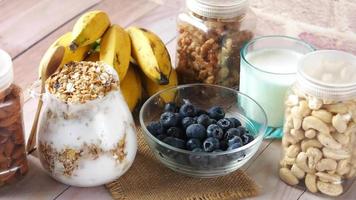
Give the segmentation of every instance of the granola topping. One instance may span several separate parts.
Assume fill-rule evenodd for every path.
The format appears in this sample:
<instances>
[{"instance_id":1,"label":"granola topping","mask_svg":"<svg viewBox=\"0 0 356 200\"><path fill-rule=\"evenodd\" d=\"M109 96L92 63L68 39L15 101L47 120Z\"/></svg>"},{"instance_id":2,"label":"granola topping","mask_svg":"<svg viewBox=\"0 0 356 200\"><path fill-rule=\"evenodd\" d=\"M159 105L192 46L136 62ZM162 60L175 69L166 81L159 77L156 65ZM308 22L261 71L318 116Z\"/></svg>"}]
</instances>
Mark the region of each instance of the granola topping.
<instances>
[{"instance_id":1,"label":"granola topping","mask_svg":"<svg viewBox=\"0 0 356 200\"><path fill-rule=\"evenodd\" d=\"M71 62L65 65L54 73L53 75L46 80L46 88L48 92L54 95L61 100L67 103L84 103L88 101L97 99L98 98L102 98L107 95L110 91L117 90L119 85L117 75L111 67L101 62L88 62L83 61L79 62Z\"/></svg>"}]
</instances>

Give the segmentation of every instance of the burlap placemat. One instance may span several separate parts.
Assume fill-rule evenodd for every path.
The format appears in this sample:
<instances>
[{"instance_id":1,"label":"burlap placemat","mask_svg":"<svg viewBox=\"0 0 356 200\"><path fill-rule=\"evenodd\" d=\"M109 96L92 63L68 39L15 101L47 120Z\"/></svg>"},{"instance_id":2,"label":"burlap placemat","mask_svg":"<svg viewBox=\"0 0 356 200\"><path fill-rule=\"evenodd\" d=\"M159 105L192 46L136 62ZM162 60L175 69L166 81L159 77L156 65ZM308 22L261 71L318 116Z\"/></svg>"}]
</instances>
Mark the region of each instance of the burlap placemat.
<instances>
[{"instance_id":1,"label":"burlap placemat","mask_svg":"<svg viewBox=\"0 0 356 200\"><path fill-rule=\"evenodd\" d=\"M182 175L167 168L156 159L145 142L140 129L138 132L138 150L135 161L132 166L126 174L115 181L106 185L112 196L116 200L195 200L213 200L217 199L222 200L235 200L248 197L256 196L259 192L259 188L251 178L244 172L240 170L228 175L219 178L205 179L193 178Z\"/></svg>"}]
</instances>

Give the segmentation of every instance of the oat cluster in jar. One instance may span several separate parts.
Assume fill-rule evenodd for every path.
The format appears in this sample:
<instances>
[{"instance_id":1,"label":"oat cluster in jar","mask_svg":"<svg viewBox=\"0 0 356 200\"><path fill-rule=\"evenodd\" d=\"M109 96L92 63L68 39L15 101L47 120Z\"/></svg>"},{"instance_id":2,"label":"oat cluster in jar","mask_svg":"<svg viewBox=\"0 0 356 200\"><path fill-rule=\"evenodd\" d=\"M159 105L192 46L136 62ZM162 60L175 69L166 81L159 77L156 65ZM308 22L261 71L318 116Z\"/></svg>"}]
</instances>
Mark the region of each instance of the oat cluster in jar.
<instances>
[{"instance_id":1,"label":"oat cluster in jar","mask_svg":"<svg viewBox=\"0 0 356 200\"><path fill-rule=\"evenodd\" d=\"M38 133L38 143L40 159L43 166L49 174L57 180L63 183L75 186L87 187L100 185L108 183L116 179L125 173L129 168L133 162L137 148L135 126L129 109L120 91L118 75L112 67L101 62L85 62L72 62L65 65L48 78L46 82L46 92L43 96L45 106L41 114Z\"/></svg>"},{"instance_id":2,"label":"oat cluster in jar","mask_svg":"<svg viewBox=\"0 0 356 200\"><path fill-rule=\"evenodd\" d=\"M284 135L282 139L283 155L280 165L280 169L279 174L282 180L291 185L304 184L309 191L315 193L319 192L331 196L339 196L345 192L356 175L356 63L356 59L353 55L338 51L325 50L311 53L304 57L299 66L297 74L297 81L288 93L285 104L286 108L284 128Z\"/></svg>"},{"instance_id":3,"label":"oat cluster in jar","mask_svg":"<svg viewBox=\"0 0 356 200\"><path fill-rule=\"evenodd\" d=\"M23 177L28 172L28 164L26 156L25 148L24 133L22 111L22 91L17 85L13 84L13 72L11 59L9 55L0 49L0 187L17 181Z\"/></svg>"},{"instance_id":4,"label":"oat cluster in jar","mask_svg":"<svg viewBox=\"0 0 356 200\"><path fill-rule=\"evenodd\" d=\"M178 36L176 58L176 63L178 75L180 83L202 83L217 84L230 87L238 87L240 72L240 50L244 44L252 38L255 25L255 18L251 11L248 12L248 0L186 0L187 11L178 15Z\"/></svg>"}]
</instances>

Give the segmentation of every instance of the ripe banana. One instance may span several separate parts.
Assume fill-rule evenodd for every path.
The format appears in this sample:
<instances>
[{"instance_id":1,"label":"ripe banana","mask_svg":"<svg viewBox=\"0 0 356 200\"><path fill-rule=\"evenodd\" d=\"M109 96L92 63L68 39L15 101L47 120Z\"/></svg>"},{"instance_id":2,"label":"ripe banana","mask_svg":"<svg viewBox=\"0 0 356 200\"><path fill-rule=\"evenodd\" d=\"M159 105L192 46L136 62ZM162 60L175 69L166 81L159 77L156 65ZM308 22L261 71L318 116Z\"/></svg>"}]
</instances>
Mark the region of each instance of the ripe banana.
<instances>
[{"instance_id":1,"label":"ripe banana","mask_svg":"<svg viewBox=\"0 0 356 200\"><path fill-rule=\"evenodd\" d=\"M177 75L175 70L173 68L169 76L169 84L165 85L160 85L145 76L143 76L143 84L149 96L151 96L158 92L171 87L179 85L178 84ZM174 100L175 96L176 93L173 91L172 92L168 92L164 94L161 94L161 97L166 103L171 102Z\"/></svg>"},{"instance_id":2,"label":"ripe banana","mask_svg":"<svg viewBox=\"0 0 356 200\"><path fill-rule=\"evenodd\" d=\"M110 25L110 21L108 16L105 12L98 10L94 11L91 11L86 13L79 18L75 24L72 31L72 39L70 47L71 50L74 51L79 47L88 45L94 42L102 36L106 30Z\"/></svg>"},{"instance_id":3,"label":"ripe banana","mask_svg":"<svg viewBox=\"0 0 356 200\"><path fill-rule=\"evenodd\" d=\"M128 69L127 73L124 79L121 81L120 86L121 91L130 109L132 112L140 100L142 96L142 89L141 80L139 75L136 71L133 65L130 65Z\"/></svg>"},{"instance_id":4,"label":"ripe banana","mask_svg":"<svg viewBox=\"0 0 356 200\"><path fill-rule=\"evenodd\" d=\"M117 72L119 76L120 80L123 80L126 74L129 67L130 58L131 50L131 43L130 38L128 34L124 29L117 25L112 25L104 34L100 42L100 60L114 67Z\"/></svg>"},{"instance_id":5,"label":"ripe banana","mask_svg":"<svg viewBox=\"0 0 356 200\"><path fill-rule=\"evenodd\" d=\"M148 77L153 81L160 85L166 85L170 83L168 77L172 70L172 66L169 54L164 44L158 36L151 32L145 29L136 27L131 27L127 30L130 36L132 47L132 55L139 65L144 74Z\"/></svg>"},{"instance_id":6,"label":"ripe banana","mask_svg":"<svg viewBox=\"0 0 356 200\"><path fill-rule=\"evenodd\" d=\"M73 52L74 51L71 51L69 47L71 43L72 35L72 34L73 33L69 32L60 37L50 46L46 52L46 53L57 46L62 46L65 48L64 53L64 55L61 64L58 66L61 67L65 64L69 63L71 61L82 61L86 56L88 51L90 50L91 46L89 45L84 46L77 48L77 50ZM41 77L40 71L41 72L42 71L41 66L43 65L40 65L39 73L39 77ZM44 59L46 58L41 58Z\"/></svg>"}]
</instances>

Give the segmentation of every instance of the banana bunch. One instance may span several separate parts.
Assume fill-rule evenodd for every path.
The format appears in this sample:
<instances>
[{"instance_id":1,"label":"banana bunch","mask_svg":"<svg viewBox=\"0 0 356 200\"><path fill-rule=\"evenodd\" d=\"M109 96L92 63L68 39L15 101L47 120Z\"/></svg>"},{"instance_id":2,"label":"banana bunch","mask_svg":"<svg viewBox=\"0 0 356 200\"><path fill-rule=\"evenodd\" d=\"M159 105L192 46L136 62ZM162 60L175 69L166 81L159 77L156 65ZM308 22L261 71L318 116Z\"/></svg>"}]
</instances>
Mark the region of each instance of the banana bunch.
<instances>
[{"instance_id":1,"label":"banana bunch","mask_svg":"<svg viewBox=\"0 0 356 200\"><path fill-rule=\"evenodd\" d=\"M131 111L133 111L143 97L144 89L149 96L169 87L177 85L177 75L172 66L169 54L164 44L160 38L152 32L142 28L136 27L131 27L126 30L115 24L111 24L109 17L105 12L98 10L94 11L90 11L82 15L75 24L71 32L66 33L57 39L49 48L46 52L49 52L56 47L60 46L64 47L64 55L59 68L72 61L102 61L112 66L118 73L120 80L120 89ZM171 101L176 97L174 93L170 94L162 95L163 100L167 102ZM42 60L48 60L49 53L45 53Z\"/></svg>"}]
</instances>

